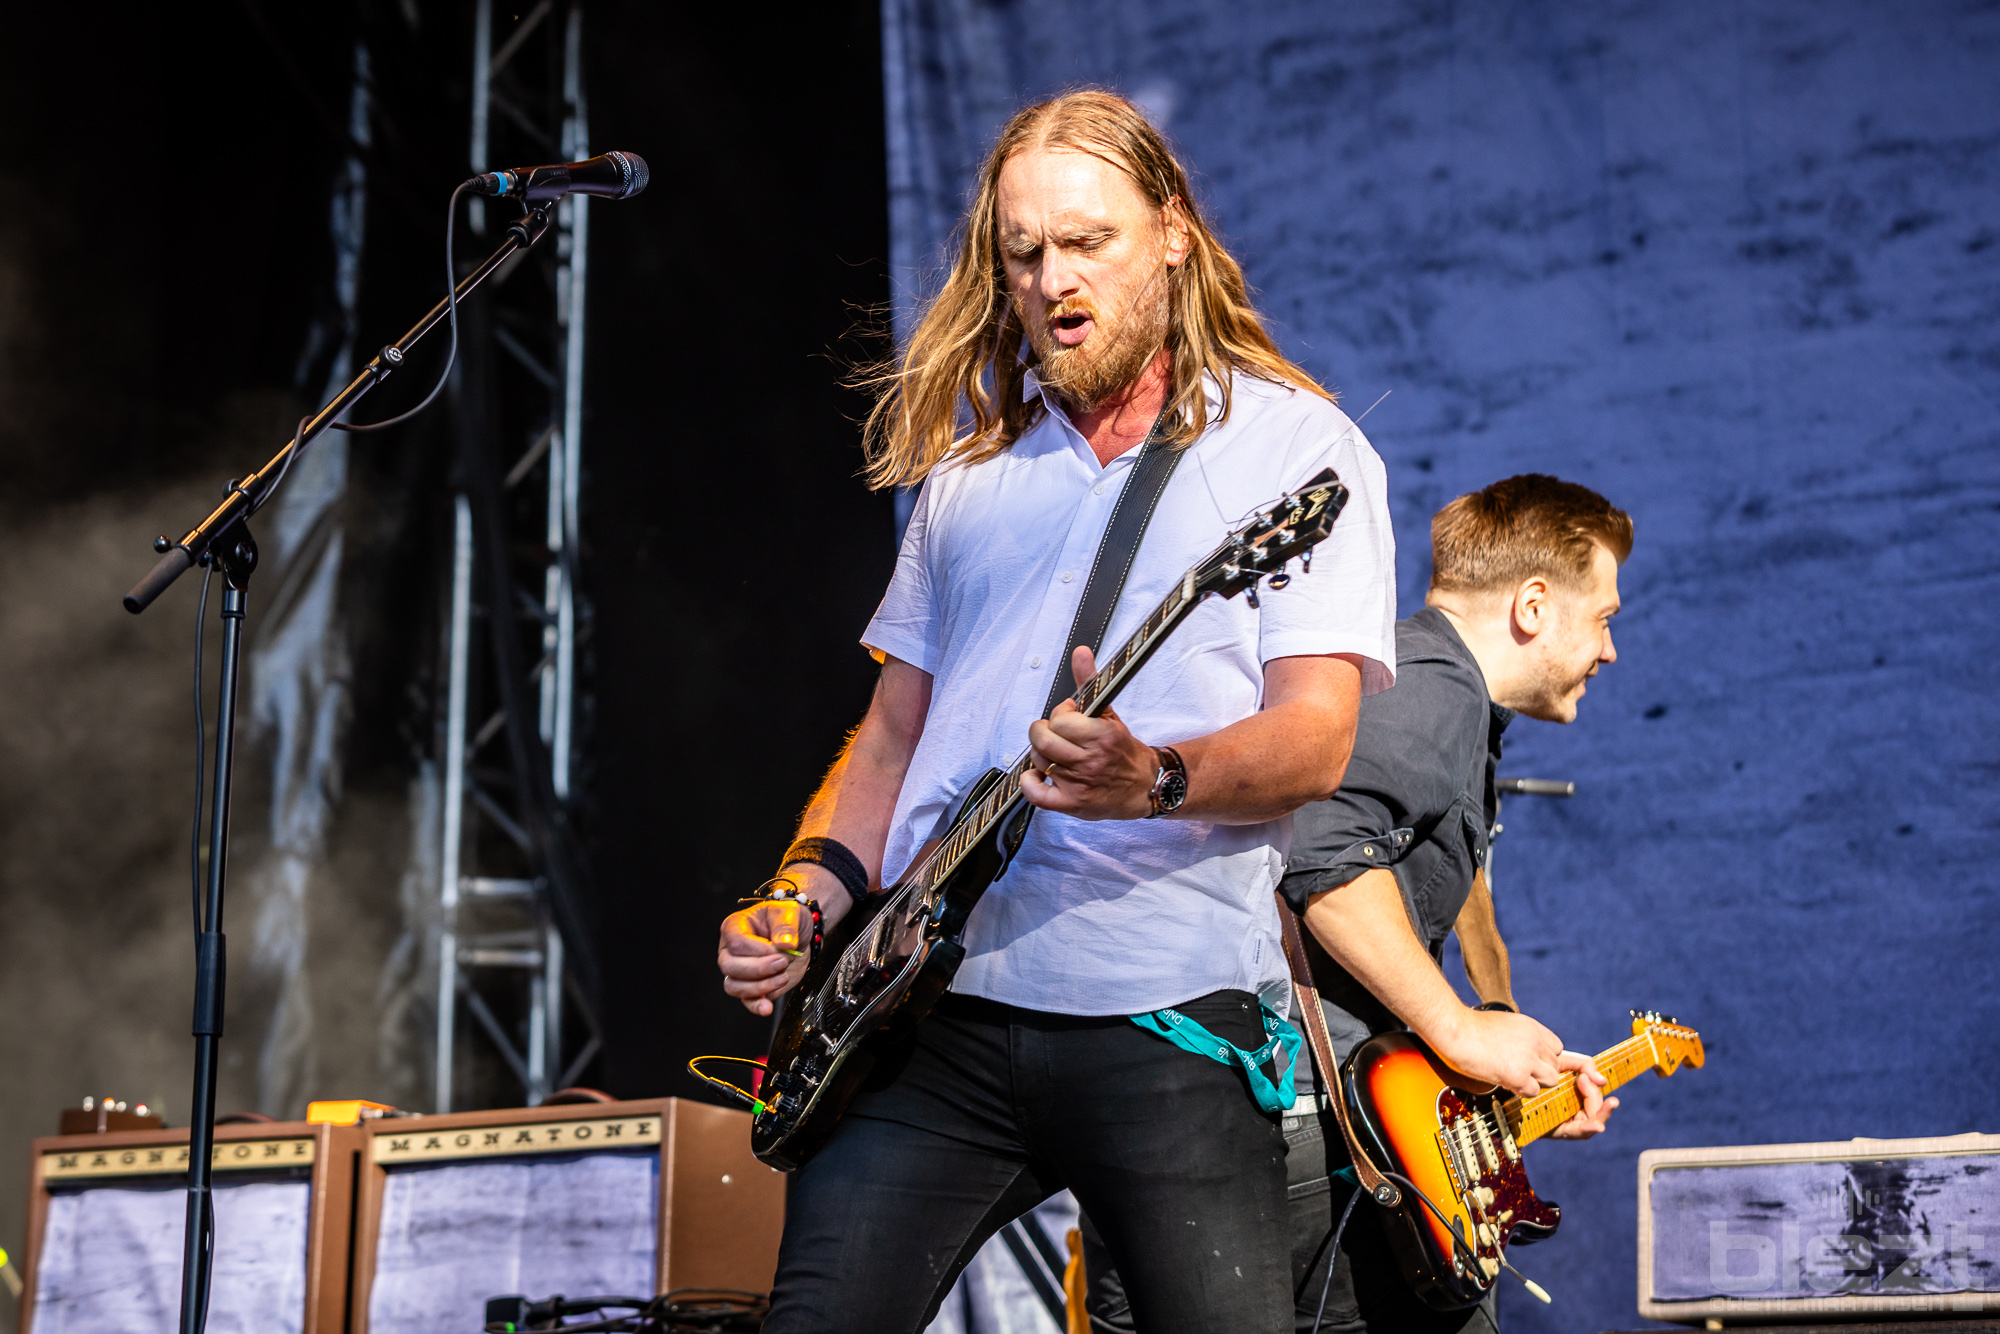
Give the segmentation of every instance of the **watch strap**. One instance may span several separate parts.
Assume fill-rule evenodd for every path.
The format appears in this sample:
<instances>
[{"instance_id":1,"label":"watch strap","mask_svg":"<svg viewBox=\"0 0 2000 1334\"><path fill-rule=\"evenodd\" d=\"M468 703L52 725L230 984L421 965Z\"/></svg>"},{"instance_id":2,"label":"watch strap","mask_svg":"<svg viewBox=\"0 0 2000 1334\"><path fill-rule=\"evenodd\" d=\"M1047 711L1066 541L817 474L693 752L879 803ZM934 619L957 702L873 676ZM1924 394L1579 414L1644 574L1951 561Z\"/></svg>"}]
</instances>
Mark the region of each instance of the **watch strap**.
<instances>
[{"instance_id":1,"label":"watch strap","mask_svg":"<svg viewBox=\"0 0 2000 1334\"><path fill-rule=\"evenodd\" d=\"M1174 748L1166 746L1155 746L1154 750L1159 763L1155 778L1148 795L1152 808L1148 818L1157 818L1175 811L1185 802L1186 794L1187 772L1184 760ZM1171 775L1178 775L1181 780L1181 797L1170 807L1162 806L1162 795Z\"/></svg>"}]
</instances>

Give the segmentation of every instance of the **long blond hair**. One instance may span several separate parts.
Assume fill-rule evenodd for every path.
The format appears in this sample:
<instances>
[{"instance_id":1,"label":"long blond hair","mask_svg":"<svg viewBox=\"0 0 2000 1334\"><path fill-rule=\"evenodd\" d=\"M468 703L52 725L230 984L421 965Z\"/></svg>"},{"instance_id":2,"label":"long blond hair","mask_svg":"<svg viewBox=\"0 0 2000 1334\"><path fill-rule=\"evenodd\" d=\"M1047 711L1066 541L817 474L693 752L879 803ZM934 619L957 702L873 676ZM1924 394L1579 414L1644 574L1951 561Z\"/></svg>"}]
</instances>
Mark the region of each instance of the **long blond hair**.
<instances>
[{"instance_id":1,"label":"long blond hair","mask_svg":"<svg viewBox=\"0 0 2000 1334\"><path fill-rule=\"evenodd\" d=\"M959 251L943 286L926 307L901 357L860 380L878 393L864 430L870 488L915 484L948 458L977 463L1007 449L1043 413L1039 399L1023 400L1023 377L1033 358L1023 358L1024 330L1009 298L997 237L997 182L1006 160L1027 149L1060 148L1090 153L1127 172L1149 203L1161 210L1175 204L1188 226L1187 258L1169 271L1169 315L1166 345L1171 361L1167 410L1175 446L1191 444L1210 424L1203 372L1212 372L1222 392L1218 423L1229 415L1232 371L1333 398L1311 375L1281 354L1251 304L1241 269L1200 216L1184 171L1161 136L1132 102L1105 90L1083 89L1028 107L1007 122L980 172L977 193L961 225Z\"/></svg>"}]
</instances>

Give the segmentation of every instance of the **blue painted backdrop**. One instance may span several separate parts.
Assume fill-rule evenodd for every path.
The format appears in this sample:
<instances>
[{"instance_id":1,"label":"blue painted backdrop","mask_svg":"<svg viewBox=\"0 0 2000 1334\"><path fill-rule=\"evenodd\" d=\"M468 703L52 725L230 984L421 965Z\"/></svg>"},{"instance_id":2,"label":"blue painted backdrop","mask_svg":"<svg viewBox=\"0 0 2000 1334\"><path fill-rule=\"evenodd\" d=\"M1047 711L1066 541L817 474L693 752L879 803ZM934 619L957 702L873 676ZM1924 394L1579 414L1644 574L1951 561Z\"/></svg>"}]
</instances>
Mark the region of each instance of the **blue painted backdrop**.
<instances>
[{"instance_id":1,"label":"blue painted backdrop","mask_svg":"<svg viewBox=\"0 0 2000 1334\"><path fill-rule=\"evenodd\" d=\"M1504 1314L1514 1330L1635 1327L1635 1157L1645 1147L1995 1131L2000 760L1995 699L2000 542L2000 4L1833 0L1614 4L1221 3L1199 0L883 0L898 322L935 268L973 170L999 123L1023 102L1083 81L1113 85L1143 101L1199 172L1203 201L1242 259L1284 346L1360 410L1392 390L1365 427L1390 467L1404 611L1420 605L1428 564L1427 516L1447 498L1520 470L1550 471L1595 487L1636 516L1617 663L1595 683L1570 729L1522 721L1511 736L1510 771L1576 780L1574 800L1511 803L1496 878L1521 1001L1577 1047L1596 1050L1620 1037L1628 1005L1673 1011L1707 1035L1709 1067L1632 1087L1608 1137L1533 1152L1536 1181L1570 1212L1561 1237L1519 1257L1558 1299L1546 1312L1508 1286Z\"/></svg>"}]
</instances>

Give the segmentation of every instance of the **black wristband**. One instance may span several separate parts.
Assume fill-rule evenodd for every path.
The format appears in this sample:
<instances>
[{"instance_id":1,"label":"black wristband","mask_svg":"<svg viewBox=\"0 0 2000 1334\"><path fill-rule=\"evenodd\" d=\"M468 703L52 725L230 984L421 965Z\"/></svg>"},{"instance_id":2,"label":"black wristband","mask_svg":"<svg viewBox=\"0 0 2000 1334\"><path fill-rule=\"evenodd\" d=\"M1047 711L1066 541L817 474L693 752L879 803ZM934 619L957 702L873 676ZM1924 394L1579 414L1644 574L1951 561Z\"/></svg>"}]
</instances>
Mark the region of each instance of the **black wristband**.
<instances>
[{"instance_id":1,"label":"black wristband","mask_svg":"<svg viewBox=\"0 0 2000 1334\"><path fill-rule=\"evenodd\" d=\"M870 875L858 857L842 843L827 837L809 837L796 840L781 860L779 871L790 865L802 863L820 866L836 877L854 901L858 902L868 896Z\"/></svg>"}]
</instances>

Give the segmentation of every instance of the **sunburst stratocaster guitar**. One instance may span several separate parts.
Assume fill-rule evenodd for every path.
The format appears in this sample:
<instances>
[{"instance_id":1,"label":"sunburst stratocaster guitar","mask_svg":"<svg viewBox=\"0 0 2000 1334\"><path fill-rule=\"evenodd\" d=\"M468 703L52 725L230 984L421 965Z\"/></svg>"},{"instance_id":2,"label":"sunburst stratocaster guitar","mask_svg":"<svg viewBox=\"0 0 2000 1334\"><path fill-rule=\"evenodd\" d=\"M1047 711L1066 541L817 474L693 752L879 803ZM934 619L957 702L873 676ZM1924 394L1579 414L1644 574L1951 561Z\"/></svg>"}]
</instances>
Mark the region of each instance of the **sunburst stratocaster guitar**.
<instances>
[{"instance_id":1,"label":"sunburst stratocaster guitar","mask_svg":"<svg viewBox=\"0 0 2000 1334\"><path fill-rule=\"evenodd\" d=\"M958 940L971 911L987 887L1000 878L1022 842L1032 810L1018 789L1032 757L1025 750L1007 771L991 770L970 788L955 817L897 884L855 906L834 928L782 1009L752 1125L752 1149L763 1162L786 1171L798 1167L823 1143L873 1064L883 1041L914 1026L943 994L965 952ZM1258 582L1268 575L1273 590L1286 584L1285 565L1299 556L1309 570L1311 549L1328 535L1349 494L1328 468L1295 493L1262 510L1187 572L1138 629L1071 698L1085 716L1099 716L1152 654L1206 597L1247 593L1255 606Z\"/></svg>"},{"instance_id":2,"label":"sunburst stratocaster guitar","mask_svg":"<svg viewBox=\"0 0 2000 1334\"><path fill-rule=\"evenodd\" d=\"M1503 1247L1545 1239L1556 1231L1561 1208L1538 1197L1527 1180L1519 1149L1557 1129L1581 1109L1573 1081L1528 1098L1503 1098L1444 1065L1421 1040L1406 1031L1378 1035L1356 1048L1342 1069L1342 1084L1358 1137L1379 1168L1401 1174L1437 1208L1436 1214L1404 1189L1402 1202L1384 1214L1385 1227L1408 1280L1428 1305L1449 1311L1479 1302L1500 1273ZM1609 1092L1650 1069L1668 1077L1683 1064L1703 1065L1704 1053L1700 1034L1656 1013L1633 1011L1632 1037L1594 1058Z\"/></svg>"}]
</instances>

